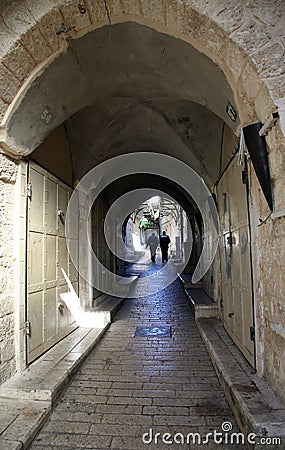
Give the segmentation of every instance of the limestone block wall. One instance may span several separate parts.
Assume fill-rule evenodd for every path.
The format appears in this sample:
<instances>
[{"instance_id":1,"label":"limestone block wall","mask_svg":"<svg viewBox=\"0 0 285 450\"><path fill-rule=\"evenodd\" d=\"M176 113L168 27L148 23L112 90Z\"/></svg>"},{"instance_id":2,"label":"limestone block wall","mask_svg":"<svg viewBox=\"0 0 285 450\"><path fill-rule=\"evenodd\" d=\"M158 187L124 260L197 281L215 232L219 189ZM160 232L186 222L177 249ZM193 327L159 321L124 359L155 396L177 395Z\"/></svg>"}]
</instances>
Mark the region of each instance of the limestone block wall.
<instances>
[{"instance_id":1,"label":"limestone block wall","mask_svg":"<svg viewBox=\"0 0 285 450\"><path fill-rule=\"evenodd\" d=\"M15 195L15 187L18 170L18 165L4 155L0 154L0 240L1 244L0 251L0 327L1 331L0 338L0 383L9 378L15 371L16 366L15 351L15 285L16 263L15 246L14 229Z\"/></svg>"},{"instance_id":2,"label":"limestone block wall","mask_svg":"<svg viewBox=\"0 0 285 450\"><path fill-rule=\"evenodd\" d=\"M285 143L278 124L268 134L266 138L268 148L271 178L274 200L274 211L272 216L261 226L260 221L268 216L269 211L252 166L250 176L250 188L251 192L250 207L253 240L252 244L254 260L254 278L257 354L257 368L259 373L264 375L281 399L285 400L285 279L284 275L285 259L285 151Z\"/></svg>"},{"instance_id":3,"label":"limestone block wall","mask_svg":"<svg viewBox=\"0 0 285 450\"><path fill-rule=\"evenodd\" d=\"M259 299L263 306L263 329L262 331L264 339L264 375L282 399L285 400L285 288L284 273L285 251L285 218L283 217L275 220L271 220L260 232L260 266L261 284L259 294Z\"/></svg>"}]
</instances>

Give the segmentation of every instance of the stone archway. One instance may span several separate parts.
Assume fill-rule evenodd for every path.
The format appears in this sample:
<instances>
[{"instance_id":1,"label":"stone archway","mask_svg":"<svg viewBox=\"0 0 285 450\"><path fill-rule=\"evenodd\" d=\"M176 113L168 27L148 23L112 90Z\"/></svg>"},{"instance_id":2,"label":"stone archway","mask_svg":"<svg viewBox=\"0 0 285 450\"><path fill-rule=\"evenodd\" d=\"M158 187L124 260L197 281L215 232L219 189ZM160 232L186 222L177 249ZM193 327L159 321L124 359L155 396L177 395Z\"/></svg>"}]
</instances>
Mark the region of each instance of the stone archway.
<instances>
[{"instance_id":1,"label":"stone archway","mask_svg":"<svg viewBox=\"0 0 285 450\"><path fill-rule=\"evenodd\" d=\"M85 0L82 11L78 10L78 2L73 0L42 1L18 0L3 8L0 34L2 43L0 69L0 112L1 120L0 139L3 152L15 159L31 152L34 147L23 140L19 146L13 133L9 134L9 126L32 85L45 74L58 57L65 57L72 49L72 42L77 42L88 33L109 25L111 33L114 24L135 23L188 43L220 69L232 91L241 121L241 126L259 120L264 121L284 100L284 66L280 65L284 58L284 50L282 44L282 32L284 16L283 1L258 1L251 0L244 5L240 2L224 1L216 2L168 0L108 1L106 10L104 1ZM272 256L272 247L276 249L282 248L282 241L281 221L270 222L270 228L263 227L258 229L255 236L257 258L255 262L257 275L256 290L260 299L258 313L261 325L258 332L261 342L259 372L265 374L281 397L283 392L284 371L278 357L281 348L282 331L279 323L277 299L283 297L282 282L272 285L272 277L282 273L282 261L277 250ZM20 195L19 185L14 186L17 176L17 166L9 159L4 157L0 175L0 195L4 198L3 217L7 239L5 243L5 265L0 271L6 291L13 300L9 305L9 314L15 314L19 336L23 331L23 317L18 313L16 300L20 295L20 288L16 293L13 285L19 271L20 257L15 266L12 236L15 231L20 235L19 226L13 227L13 219L20 214L18 201L14 206L13 199ZM274 181L276 211L283 217L284 213L283 196L284 180L284 138L278 124L267 138L272 177ZM252 214L257 224L259 216L266 217L267 211L262 196L255 185ZM15 352L7 363L8 369L3 377L9 377L15 369ZM8 349L14 347L12 326L11 333L4 338ZM54 122L46 128L46 136L58 125ZM61 123L69 117L70 111L62 111ZM277 305L271 315L270 301ZM21 368L22 362L18 357L17 368ZM45 138L43 134L37 145ZM239 128L233 129L238 134ZM270 325L263 327L264 322Z\"/></svg>"},{"instance_id":2,"label":"stone archway","mask_svg":"<svg viewBox=\"0 0 285 450\"><path fill-rule=\"evenodd\" d=\"M164 2L143 1L129 2L125 1L94 2L86 0L80 9L76 1L62 1L55 3L39 3L18 1L3 9L1 36L3 44L0 71L2 89L0 93L1 127L1 142L5 152L18 153L14 147L13 138L7 135L6 126L32 81L40 75L58 55L64 53L69 45L67 38L76 39L96 28L110 23L110 32L113 23L132 21L143 24L186 41L205 54L222 69L234 93L242 125L258 120L265 120L282 101L284 81L284 69L280 64L284 50L281 42L283 9L280 1L268 4L265 0L259 7L253 2L248 2L246 7L239 5L232 6L230 2L222 2L218 5L211 5L197 0L187 4L178 1Z\"/></svg>"}]
</instances>

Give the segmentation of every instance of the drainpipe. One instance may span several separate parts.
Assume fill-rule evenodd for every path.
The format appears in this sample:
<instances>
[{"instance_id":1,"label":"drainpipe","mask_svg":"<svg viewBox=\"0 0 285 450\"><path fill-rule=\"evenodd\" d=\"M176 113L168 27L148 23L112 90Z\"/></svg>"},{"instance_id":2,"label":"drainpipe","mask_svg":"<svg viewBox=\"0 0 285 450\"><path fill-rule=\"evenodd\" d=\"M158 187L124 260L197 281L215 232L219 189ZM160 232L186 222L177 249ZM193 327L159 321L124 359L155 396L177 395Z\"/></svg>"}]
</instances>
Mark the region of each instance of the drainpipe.
<instances>
[{"instance_id":1,"label":"drainpipe","mask_svg":"<svg viewBox=\"0 0 285 450\"><path fill-rule=\"evenodd\" d=\"M247 159L245 156L244 161L243 181L246 187L246 191L247 213L248 221L249 239L250 247L249 245L250 259L250 264L251 286L251 291L252 309L253 321L251 329L250 327L251 339L254 345L254 368L256 372L256 349L255 328L256 330L255 321L255 303L254 280L253 263L252 240L251 222L250 209L250 191L249 187L248 168L248 164Z\"/></svg>"},{"instance_id":2,"label":"drainpipe","mask_svg":"<svg viewBox=\"0 0 285 450\"><path fill-rule=\"evenodd\" d=\"M28 367L28 339L29 335L28 312L28 222L29 202L31 197L28 195L29 175L30 160L28 158L26 169L26 190L27 188L26 196L25 227L26 225L25 234L25 263L24 261L25 267L24 279L25 289L25 309L24 313L25 327L25 362Z\"/></svg>"}]
</instances>

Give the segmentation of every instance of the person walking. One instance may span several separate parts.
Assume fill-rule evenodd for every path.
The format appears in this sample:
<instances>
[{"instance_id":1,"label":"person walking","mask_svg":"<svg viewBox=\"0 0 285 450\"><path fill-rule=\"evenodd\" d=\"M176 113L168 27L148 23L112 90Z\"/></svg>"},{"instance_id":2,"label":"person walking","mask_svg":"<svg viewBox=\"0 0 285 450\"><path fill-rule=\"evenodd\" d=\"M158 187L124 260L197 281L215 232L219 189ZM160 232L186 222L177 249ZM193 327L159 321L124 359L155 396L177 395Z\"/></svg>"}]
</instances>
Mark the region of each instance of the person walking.
<instances>
[{"instance_id":1,"label":"person walking","mask_svg":"<svg viewBox=\"0 0 285 450\"><path fill-rule=\"evenodd\" d=\"M148 247L150 248L151 258L152 262L155 262L156 254L156 250L159 244L159 242L158 238L154 232L148 237L146 248Z\"/></svg>"},{"instance_id":2,"label":"person walking","mask_svg":"<svg viewBox=\"0 0 285 450\"><path fill-rule=\"evenodd\" d=\"M167 236L166 231L163 231L162 235L160 237L160 244L162 255L162 263L167 262L168 258L168 249L170 241L170 239L168 235Z\"/></svg>"}]
</instances>

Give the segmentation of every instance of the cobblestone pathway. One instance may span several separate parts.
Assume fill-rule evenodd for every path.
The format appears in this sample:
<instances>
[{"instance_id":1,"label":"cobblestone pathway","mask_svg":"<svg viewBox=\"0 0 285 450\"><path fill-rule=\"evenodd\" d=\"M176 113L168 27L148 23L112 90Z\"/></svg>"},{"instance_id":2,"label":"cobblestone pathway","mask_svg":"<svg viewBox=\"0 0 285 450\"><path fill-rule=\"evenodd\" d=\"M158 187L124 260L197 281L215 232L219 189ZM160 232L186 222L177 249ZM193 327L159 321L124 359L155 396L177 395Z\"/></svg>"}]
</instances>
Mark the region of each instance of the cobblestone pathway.
<instances>
[{"instance_id":1,"label":"cobblestone pathway","mask_svg":"<svg viewBox=\"0 0 285 450\"><path fill-rule=\"evenodd\" d=\"M210 440L208 444L198 443L199 436L196 434L196 444L192 445L193 438L189 436L190 444L186 442L187 433L200 433L203 441L207 434L215 431L222 432L221 425L225 422L232 422L234 431L238 431L236 425L190 311L186 297L179 281L175 281L172 285L156 295L126 300L110 328L101 341L83 364L73 379L49 420L31 446L32 450L87 449L130 449L134 450L153 449L243 449L242 445L215 444ZM135 336L137 326L149 327L154 326L172 326L171 336ZM162 438L163 433L171 433Z\"/></svg>"}]
</instances>

